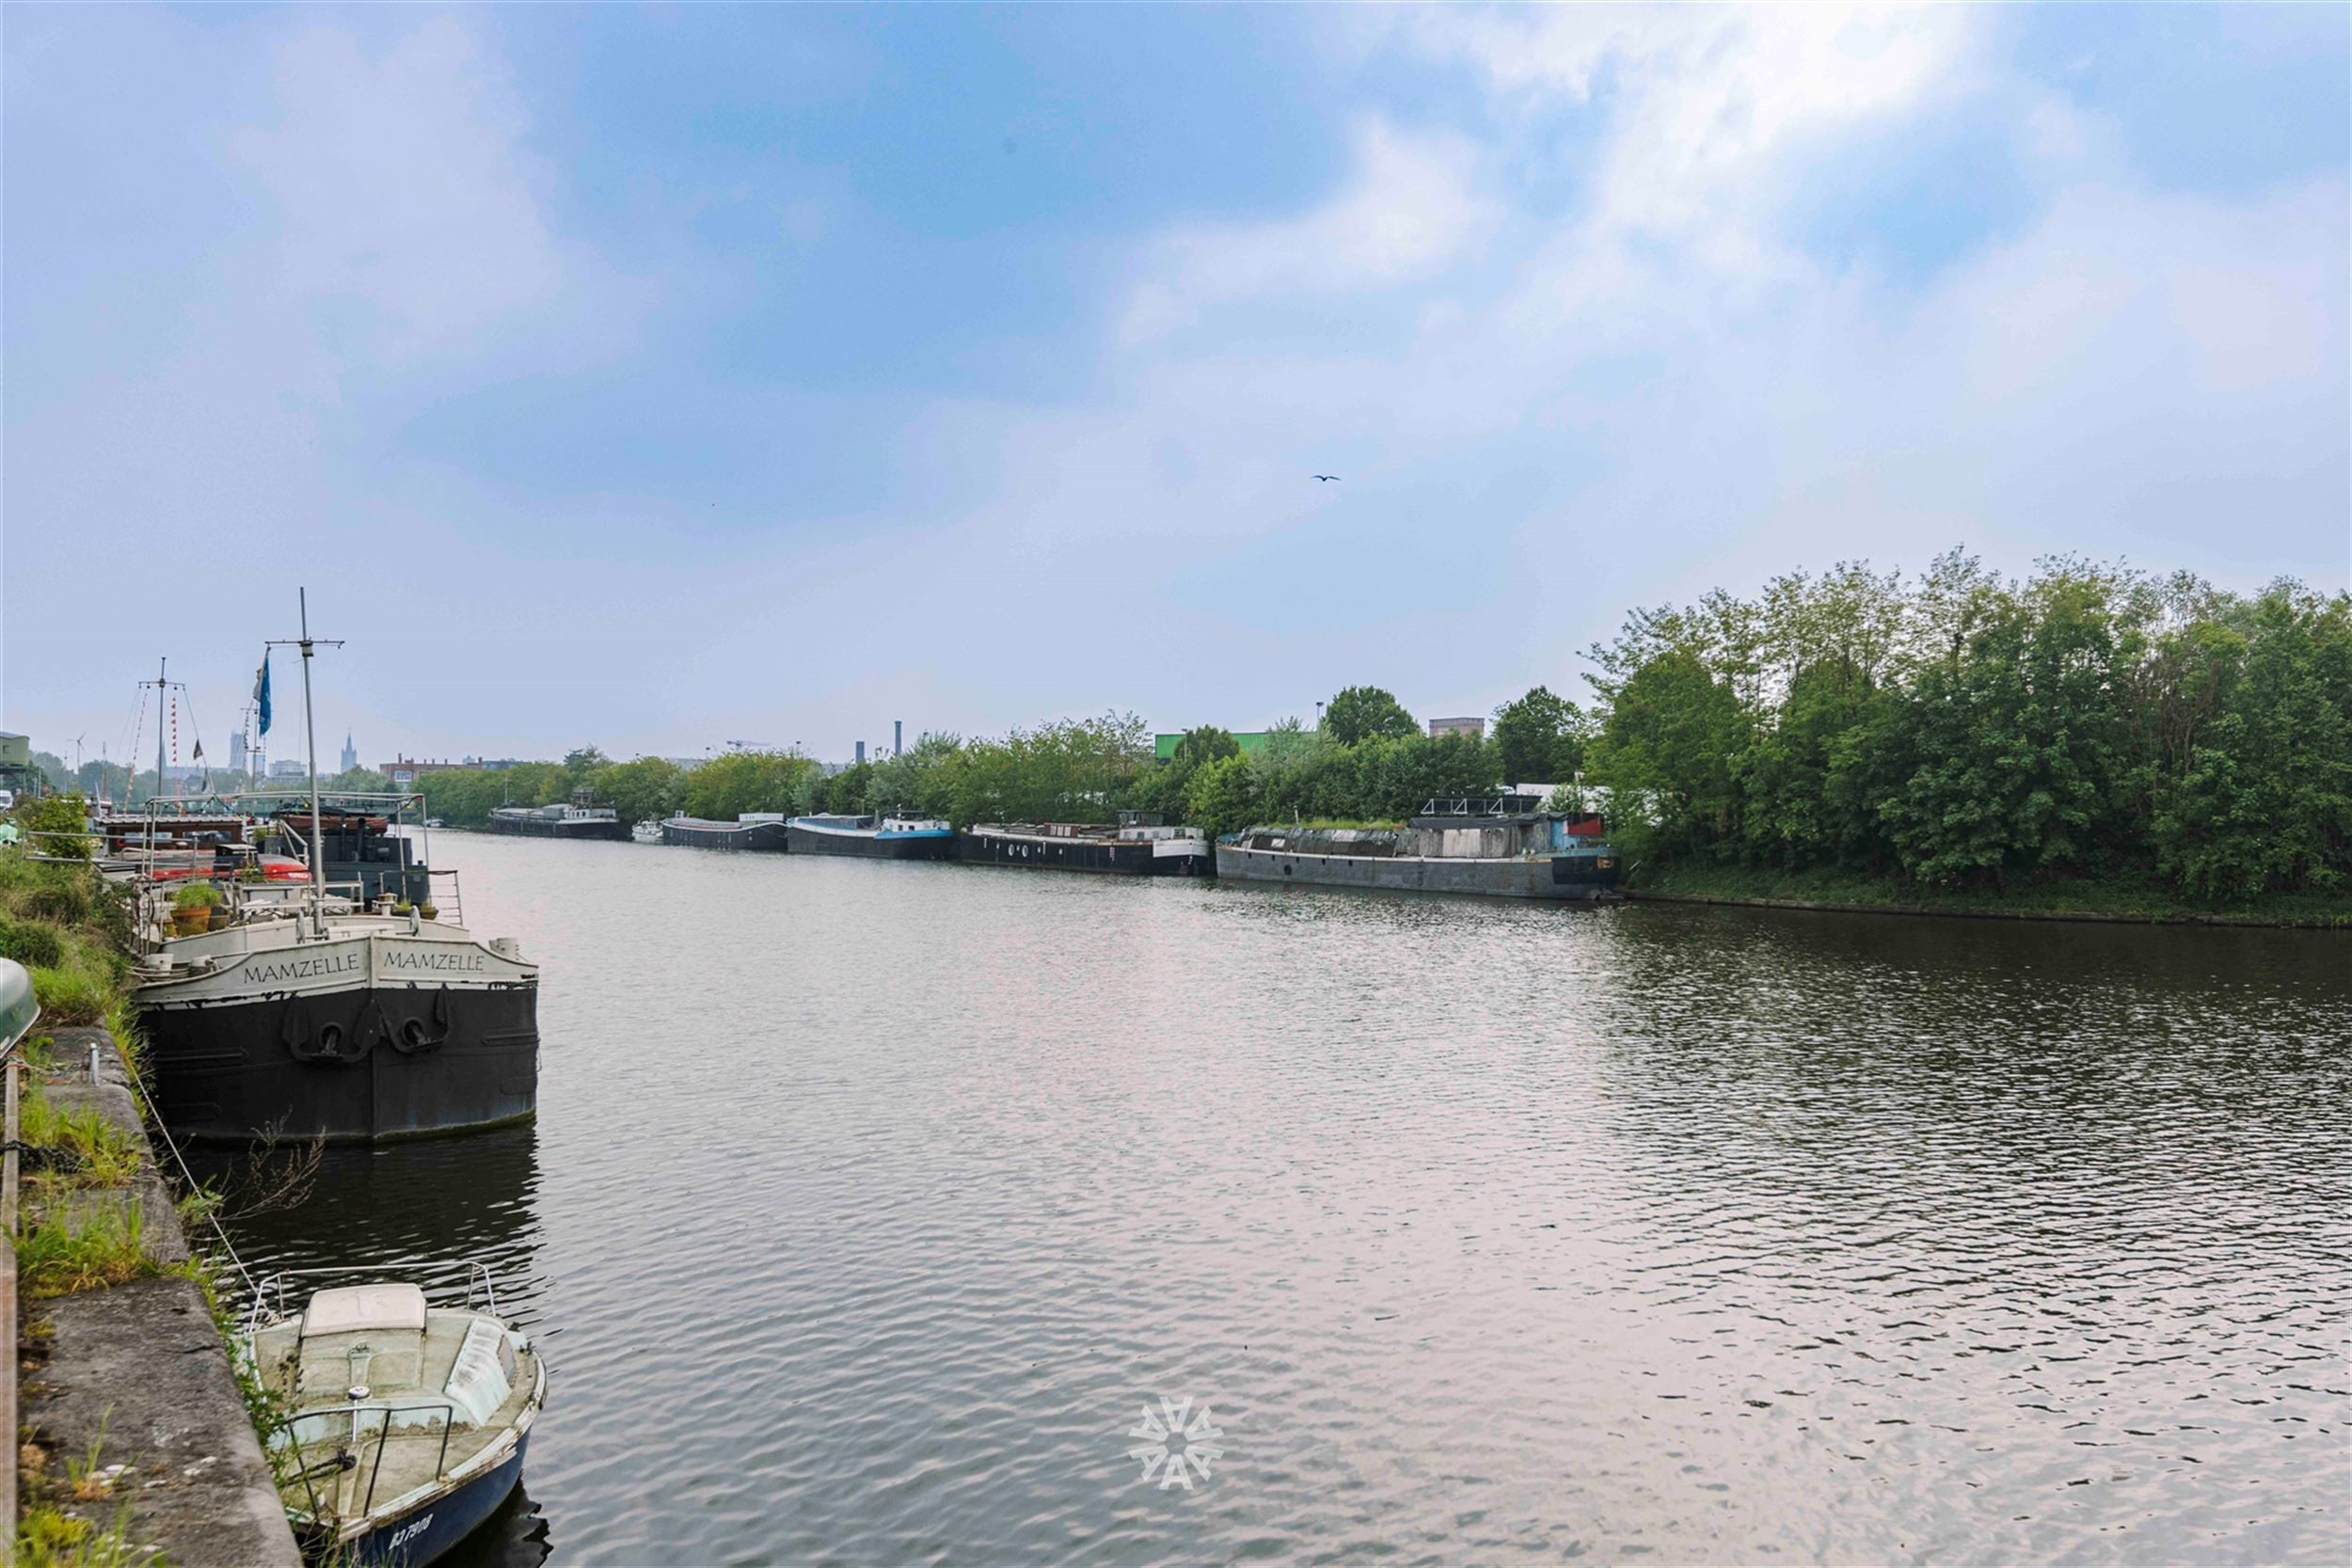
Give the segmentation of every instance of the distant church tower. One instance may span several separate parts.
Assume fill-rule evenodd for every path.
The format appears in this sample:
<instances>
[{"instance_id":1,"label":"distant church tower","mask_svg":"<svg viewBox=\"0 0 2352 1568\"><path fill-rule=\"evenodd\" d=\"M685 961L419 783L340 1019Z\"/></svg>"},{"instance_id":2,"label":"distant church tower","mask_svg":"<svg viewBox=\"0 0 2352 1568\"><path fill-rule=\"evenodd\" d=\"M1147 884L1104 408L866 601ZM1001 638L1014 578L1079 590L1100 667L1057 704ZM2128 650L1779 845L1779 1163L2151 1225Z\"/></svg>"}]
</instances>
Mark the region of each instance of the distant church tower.
<instances>
[{"instance_id":1,"label":"distant church tower","mask_svg":"<svg viewBox=\"0 0 2352 1568\"><path fill-rule=\"evenodd\" d=\"M358 755L350 732L347 731L346 739L341 754L341 771L347 773L356 769L358 766Z\"/></svg>"}]
</instances>

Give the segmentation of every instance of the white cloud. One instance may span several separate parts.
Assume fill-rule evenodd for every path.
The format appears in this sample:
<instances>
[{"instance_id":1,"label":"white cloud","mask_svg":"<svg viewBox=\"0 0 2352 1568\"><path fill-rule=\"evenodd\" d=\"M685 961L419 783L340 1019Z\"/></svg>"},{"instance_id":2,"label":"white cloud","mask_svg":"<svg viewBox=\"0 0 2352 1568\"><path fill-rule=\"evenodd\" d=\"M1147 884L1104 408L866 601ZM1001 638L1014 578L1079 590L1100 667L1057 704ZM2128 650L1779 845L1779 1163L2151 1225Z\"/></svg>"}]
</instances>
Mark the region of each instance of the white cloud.
<instances>
[{"instance_id":1,"label":"white cloud","mask_svg":"<svg viewBox=\"0 0 2352 1568\"><path fill-rule=\"evenodd\" d=\"M1791 6L1760 10L1693 7L1660 10L1567 7L1494 12L1434 8L1418 14L1414 36L1423 50L1476 67L1506 106L1541 108L1562 100L1604 113L1609 129L1594 163L1591 221L1598 227L1680 238L1724 265L1754 264L1756 241L1742 221L1772 198L1772 164L1820 138L1847 134L1959 90L1970 79L1970 24L1961 8L1868 8Z\"/></svg>"},{"instance_id":2,"label":"white cloud","mask_svg":"<svg viewBox=\"0 0 2352 1568\"><path fill-rule=\"evenodd\" d=\"M1192 226L1166 234L1147 251L1123 320L1124 336L1132 341L1163 336L1218 305L1309 293L1355 293L1391 288L1433 277L1482 246L1498 224L1498 207L1476 189L1475 160L1470 143L1454 135L1406 134L1376 118L1358 124L1353 138L1356 167L1346 185L1323 205L1294 218L1256 224Z\"/></svg>"},{"instance_id":3,"label":"white cloud","mask_svg":"<svg viewBox=\"0 0 2352 1568\"><path fill-rule=\"evenodd\" d=\"M1913 565L1962 540L2014 568L2055 547L2188 565L2246 584L2312 564L2280 551L2345 511L2345 230L2341 186L2318 184L2226 198L2158 196L2134 183L2105 121L1992 66L1966 13L1596 12L1422 13L1403 37L1476 63L1501 111L1488 143L1448 144L1431 180L1398 180L1395 140L1363 135L1342 196L1292 220L1170 234L1140 249L1112 367L1122 396L1085 412L958 409L962 443L1004 455L1002 491L961 526L1049 561L1056 546L1092 541L1187 552L1241 594L1255 571L1285 572L1280 624L1256 624L1254 600L1216 634L1235 669L1192 671L1203 687L1281 667L1309 684L1404 662L1470 703L1529 670L1554 674L1629 606L1857 554ZM1869 140L1899 135L1968 93L1965 110L2008 130L2042 198L2033 218L1921 280L1820 261L1788 238L1788 198ZM1593 136L1575 152L1589 198L1556 221L1507 211L1491 174L1557 149L1559 105L1583 103ZM1311 266L1334 234L1376 233L1388 192L1405 193L1408 231L1473 236L1481 265L1435 240L1391 264ZM1514 564L1465 588L1494 558L1457 550L1425 572L1409 550L1468 531L1492 536ZM1360 594L1345 552L1390 552L1395 591ZM1474 225L1423 225L1432 190L1470 204ZM1370 313L1385 330L1316 335L1312 321ZM1268 341L1259 302L1279 296L1291 329ZM1349 476L1340 487L1307 486L1304 474L1327 466ZM1545 96L1555 119L1516 112Z\"/></svg>"},{"instance_id":4,"label":"white cloud","mask_svg":"<svg viewBox=\"0 0 2352 1568\"><path fill-rule=\"evenodd\" d=\"M540 211L532 185L545 177L522 143L527 121L505 73L458 20L436 16L372 55L353 33L326 28L310 29L277 46L272 72L278 110L274 123L242 129L230 137L231 155L256 177L278 211L281 226L265 254L276 283L335 347L390 361L455 357L480 351L491 330L552 303L565 284L565 261Z\"/></svg>"},{"instance_id":5,"label":"white cloud","mask_svg":"<svg viewBox=\"0 0 2352 1568\"><path fill-rule=\"evenodd\" d=\"M1629 607L1847 556L1915 564L1956 540L2007 568L2048 548L2127 553L2229 578L2339 574L2347 496L2347 253L2341 180L2233 196L2164 196L2134 176L2117 128L1989 56L1994 21L1964 8L1819 18L1799 9L1382 13L1379 47L1467 63L1485 101L1434 130L1451 76L1418 97L1411 125L1371 116L1349 127L1349 163L1330 194L1289 216L1184 222L1136 245L1078 405L874 400L861 419L903 421L920 496L877 514L829 520L821 549L784 528L721 546L664 496L580 496L389 461L337 461L332 422L287 388L399 415L439 384L537 370L636 328L593 251L566 241L515 93L458 24L399 16L388 47L314 33L276 56L278 103L235 146L269 220L254 222L189 342L141 383L16 418L10 509L53 520L57 576L79 530L143 516L237 529L247 559L371 552L389 578L339 626L437 722L550 747L677 710L670 750L732 711L801 713L812 726L751 732L821 743L883 713L977 729L1118 703L1171 722L1311 711L1313 698L1353 680L1391 683L1416 707L1473 711L1538 679L1573 690L1575 651ZM1925 277L1887 277L1806 254L1791 211L1867 147L1941 117L2008 135L2035 206ZM534 741L501 714L443 720L434 699L532 649L573 648L541 676ZM779 630L829 655L786 693L739 674L771 665ZM597 559L613 532L668 531L653 565ZM38 646L44 624L11 603L11 647ZM750 415L790 429L791 399ZM135 620L172 613L159 597L131 605Z\"/></svg>"}]
</instances>

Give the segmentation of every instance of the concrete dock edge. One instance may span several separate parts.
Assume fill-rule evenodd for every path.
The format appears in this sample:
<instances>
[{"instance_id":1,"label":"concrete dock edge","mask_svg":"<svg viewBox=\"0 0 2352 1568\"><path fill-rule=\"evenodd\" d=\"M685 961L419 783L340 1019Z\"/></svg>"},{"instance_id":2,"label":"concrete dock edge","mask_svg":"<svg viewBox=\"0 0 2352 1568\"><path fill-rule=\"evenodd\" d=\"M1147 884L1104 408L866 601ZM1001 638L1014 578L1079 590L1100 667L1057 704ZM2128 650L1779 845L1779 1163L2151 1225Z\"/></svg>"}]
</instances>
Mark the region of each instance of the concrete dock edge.
<instances>
[{"instance_id":1,"label":"concrete dock edge","mask_svg":"<svg viewBox=\"0 0 2352 1568\"><path fill-rule=\"evenodd\" d=\"M54 1477L64 1458L98 1450L100 1466L125 1465L101 1494L84 1500L51 1497L51 1505L106 1528L122 1522L125 1540L139 1560L159 1557L183 1568L297 1568L302 1560L200 1285L183 1271L21 1305L18 1325L23 1426ZM92 1027L52 1028L54 1070L43 1082L44 1094L59 1108L92 1106L136 1140L143 1155L135 1185L150 1257L165 1268L187 1262L191 1252L109 1031ZM97 1082L87 1070L96 1044Z\"/></svg>"}]
</instances>

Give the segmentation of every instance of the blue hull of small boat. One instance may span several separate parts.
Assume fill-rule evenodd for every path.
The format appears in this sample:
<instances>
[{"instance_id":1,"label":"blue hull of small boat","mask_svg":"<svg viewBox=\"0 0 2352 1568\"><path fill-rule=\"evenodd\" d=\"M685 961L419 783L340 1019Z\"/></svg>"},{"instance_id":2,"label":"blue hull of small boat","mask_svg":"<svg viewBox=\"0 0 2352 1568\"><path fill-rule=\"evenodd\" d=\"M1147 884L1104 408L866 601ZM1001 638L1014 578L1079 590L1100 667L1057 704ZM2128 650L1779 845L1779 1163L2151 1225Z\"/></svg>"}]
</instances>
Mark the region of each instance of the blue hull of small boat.
<instances>
[{"instance_id":1,"label":"blue hull of small boat","mask_svg":"<svg viewBox=\"0 0 2352 1568\"><path fill-rule=\"evenodd\" d=\"M458 1545L498 1510L519 1481L529 1439L527 1431L505 1464L354 1541L337 1560L359 1568L423 1568Z\"/></svg>"}]
</instances>

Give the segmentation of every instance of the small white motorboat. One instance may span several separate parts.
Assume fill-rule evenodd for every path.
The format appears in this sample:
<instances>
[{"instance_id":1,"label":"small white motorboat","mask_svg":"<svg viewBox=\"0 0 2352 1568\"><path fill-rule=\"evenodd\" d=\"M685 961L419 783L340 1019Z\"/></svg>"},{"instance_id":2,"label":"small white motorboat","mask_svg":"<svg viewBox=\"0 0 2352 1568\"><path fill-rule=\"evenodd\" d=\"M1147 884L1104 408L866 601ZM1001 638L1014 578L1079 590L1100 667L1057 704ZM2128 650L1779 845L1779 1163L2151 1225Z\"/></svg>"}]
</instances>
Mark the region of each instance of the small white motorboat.
<instances>
[{"instance_id":1,"label":"small white motorboat","mask_svg":"<svg viewBox=\"0 0 2352 1568\"><path fill-rule=\"evenodd\" d=\"M525 1335L498 1318L485 1270L473 1270L491 1309L455 1308L433 1307L414 1283L373 1283L315 1291L298 1314L268 1311L261 1304L239 1347L262 1384L290 1412L266 1437L290 1520L307 1553L339 1564L421 1568L455 1546L493 1513L519 1482L531 1428L545 1401L545 1368ZM271 1281L261 1297L268 1302L278 1281Z\"/></svg>"}]
</instances>

